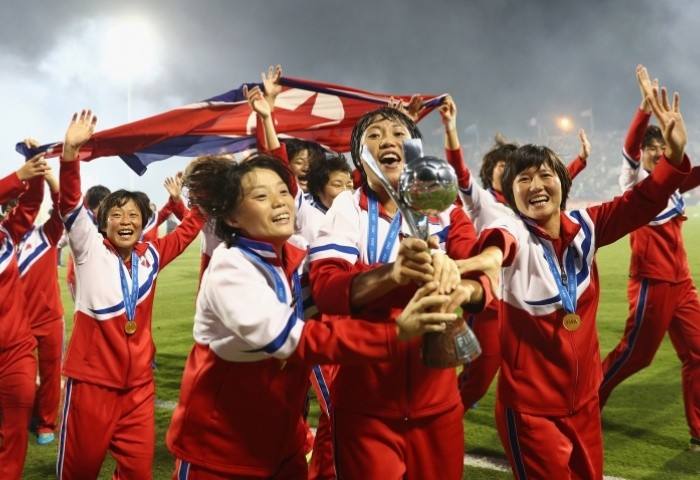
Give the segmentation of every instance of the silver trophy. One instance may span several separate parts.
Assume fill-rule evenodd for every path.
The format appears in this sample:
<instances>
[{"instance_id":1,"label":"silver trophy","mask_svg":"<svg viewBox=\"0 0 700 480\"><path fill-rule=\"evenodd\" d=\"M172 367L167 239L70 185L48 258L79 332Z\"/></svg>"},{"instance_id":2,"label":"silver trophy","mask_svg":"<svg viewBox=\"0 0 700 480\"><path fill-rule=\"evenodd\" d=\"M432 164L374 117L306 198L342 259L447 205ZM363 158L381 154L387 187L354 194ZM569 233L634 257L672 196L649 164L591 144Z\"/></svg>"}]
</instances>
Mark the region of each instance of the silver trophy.
<instances>
[{"instance_id":1,"label":"silver trophy","mask_svg":"<svg viewBox=\"0 0 700 480\"><path fill-rule=\"evenodd\" d=\"M458 189L456 174L451 166L445 161L436 157L423 156L421 139L411 139L404 142L403 147L406 166L399 179L398 193L386 178L366 146L362 148L361 156L367 166L379 180L387 193L397 205L413 236L427 241L429 236L429 226L428 217L436 215L450 207L457 197ZM452 367L472 361L481 354L480 344L471 330L463 320L448 328L445 332L425 334L423 340L423 360L426 366L438 368Z\"/></svg>"}]
</instances>

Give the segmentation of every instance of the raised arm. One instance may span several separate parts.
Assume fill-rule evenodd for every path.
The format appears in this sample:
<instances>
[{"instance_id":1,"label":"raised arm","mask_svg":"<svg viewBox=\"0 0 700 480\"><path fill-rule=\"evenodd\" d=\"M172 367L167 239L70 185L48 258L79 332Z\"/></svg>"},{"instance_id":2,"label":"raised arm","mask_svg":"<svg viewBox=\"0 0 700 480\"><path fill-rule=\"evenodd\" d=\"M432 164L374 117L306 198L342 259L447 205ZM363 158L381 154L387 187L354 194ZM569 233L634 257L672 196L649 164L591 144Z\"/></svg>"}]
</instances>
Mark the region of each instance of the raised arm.
<instances>
[{"instance_id":1,"label":"raised arm","mask_svg":"<svg viewBox=\"0 0 700 480\"><path fill-rule=\"evenodd\" d=\"M675 92L672 105L668 101L666 90L662 89L660 95L658 87L653 86L644 67L638 66L637 75L641 87L646 94L646 98L659 123L665 143L664 154L648 177L620 196L611 201L587 210L596 225L596 248L615 241L631 231L651 221L666 205L671 194L682 184L690 170L689 160L684 154L687 137L684 121L680 111L680 96Z\"/></svg>"},{"instance_id":2,"label":"raised arm","mask_svg":"<svg viewBox=\"0 0 700 480\"><path fill-rule=\"evenodd\" d=\"M38 175L28 180L29 187L19 198L18 204L8 213L2 221L2 225L10 234L14 243L18 244L26 232L32 228L42 202L44 189L43 184L43 176Z\"/></svg>"},{"instance_id":3,"label":"raised arm","mask_svg":"<svg viewBox=\"0 0 700 480\"><path fill-rule=\"evenodd\" d=\"M567 165L567 170L572 181L580 173L587 167L587 160L590 154L591 145L583 129L580 129L578 134L581 147L578 156Z\"/></svg>"},{"instance_id":4,"label":"raised arm","mask_svg":"<svg viewBox=\"0 0 700 480\"><path fill-rule=\"evenodd\" d=\"M48 173L45 177L47 183L49 187L52 203L52 211L49 218L42 227L45 235L49 243L54 246L57 246L64 232L63 224L60 212L59 186L58 181L52 173Z\"/></svg>"},{"instance_id":5,"label":"raised arm","mask_svg":"<svg viewBox=\"0 0 700 480\"><path fill-rule=\"evenodd\" d=\"M184 251L198 235L204 224L205 218L198 207L193 207L188 214L175 230L163 237L159 238L152 242L158 251L160 258L160 270L168 264Z\"/></svg>"},{"instance_id":6,"label":"raised arm","mask_svg":"<svg viewBox=\"0 0 700 480\"><path fill-rule=\"evenodd\" d=\"M158 211L157 215L156 226L160 226L172 213L177 217L179 221L183 221L188 211L182 198L182 187L181 172L172 177L167 177L164 181L164 187L169 195L168 202Z\"/></svg>"}]
</instances>

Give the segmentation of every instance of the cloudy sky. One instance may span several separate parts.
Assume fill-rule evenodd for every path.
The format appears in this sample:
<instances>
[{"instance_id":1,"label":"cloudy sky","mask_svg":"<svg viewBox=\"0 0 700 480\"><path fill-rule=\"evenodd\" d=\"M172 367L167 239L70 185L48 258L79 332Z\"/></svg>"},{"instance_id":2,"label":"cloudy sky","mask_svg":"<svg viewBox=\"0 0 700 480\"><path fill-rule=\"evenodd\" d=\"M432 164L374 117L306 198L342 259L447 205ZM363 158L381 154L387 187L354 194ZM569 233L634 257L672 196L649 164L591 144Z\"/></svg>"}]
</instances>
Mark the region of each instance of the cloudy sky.
<instances>
[{"instance_id":1,"label":"cloudy sky","mask_svg":"<svg viewBox=\"0 0 700 480\"><path fill-rule=\"evenodd\" d=\"M460 128L476 124L482 137L489 138L497 129L522 141L536 140L536 131L528 123L533 116L543 128L553 129L556 116L566 114L586 128L589 120L578 117L581 111L593 109L596 132L624 129L640 99L634 76L635 64L642 63L666 85L681 92L686 121L696 125L700 117L700 60L698 56L700 2L632 0L605 1L441 0L340 1L336 0L155 1L119 2L68 0L55 2L3 1L0 5L0 84L4 111L1 119L0 144L4 174L20 162L13 144L28 135L45 142L61 139L71 112L88 106L98 113L100 130L135 119L226 91L245 81L255 81L268 64L281 63L288 75L331 82L375 91L453 93L460 110ZM166 198L160 185L164 176L185 165L182 159L151 166L145 176L136 179L118 159L99 159L85 168L85 184L103 183L111 187L130 186L142 189L159 202ZM146 70L133 67L131 110L127 112L127 79L112 53L114 32L125 18L149 24L152 40L143 48L152 58ZM428 142L440 142L439 137L428 136Z\"/></svg>"}]
</instances>

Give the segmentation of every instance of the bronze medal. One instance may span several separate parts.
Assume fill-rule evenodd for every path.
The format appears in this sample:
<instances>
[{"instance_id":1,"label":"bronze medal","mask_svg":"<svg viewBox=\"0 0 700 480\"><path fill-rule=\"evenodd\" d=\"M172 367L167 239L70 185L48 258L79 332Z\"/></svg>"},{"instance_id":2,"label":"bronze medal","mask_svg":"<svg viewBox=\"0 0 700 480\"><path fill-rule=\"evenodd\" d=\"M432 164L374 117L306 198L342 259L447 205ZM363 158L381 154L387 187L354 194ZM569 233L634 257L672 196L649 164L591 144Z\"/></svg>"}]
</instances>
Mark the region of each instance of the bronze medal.
<instances>
[{"instance_id":1,"label":"bronze medal","mask_svg":"<svg viewBox=\"0 0 700 480\"><path fill-rule=\"evenodd\" d=\"M567 313L563 318L562 323L564 328L569 331L576 331L580 327L582 323L581 318L578 314L574 313Z\"/></svg>"},{"instance_id":2,"label":"bronze medal","mask_svg":"<svg viewBox=\"0 0 700 480\"><path fill-rule=\"evenodd\" d=\"M137 329L137 325L135 321L131 320L129 320L125 325L124 329L127 334L131 335L135 333Z\"/></svg>"}]
</instances>

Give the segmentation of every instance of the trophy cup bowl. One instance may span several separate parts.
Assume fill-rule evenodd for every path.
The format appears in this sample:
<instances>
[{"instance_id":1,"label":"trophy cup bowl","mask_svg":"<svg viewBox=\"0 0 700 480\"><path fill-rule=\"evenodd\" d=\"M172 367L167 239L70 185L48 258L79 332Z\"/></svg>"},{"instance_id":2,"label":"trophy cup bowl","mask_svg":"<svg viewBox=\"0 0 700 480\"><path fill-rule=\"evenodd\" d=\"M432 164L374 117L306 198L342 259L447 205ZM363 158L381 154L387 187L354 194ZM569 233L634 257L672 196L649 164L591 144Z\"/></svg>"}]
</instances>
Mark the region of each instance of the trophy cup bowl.
<instances>
[{"instance_id":1,"label":"trophy cup bowl","mask_svg":"<svg viewBox=\"0 0 700 480\"><path fill-rule=\"evenodd\" d=\"M365 146L362 152L362 157L367 165L377 177L386 191L396 203L411 231L412 235L427 241L429 236L428 216L434 216L450 207L457 197L457 180L455 172L446 161L436 157L422 155L422 146L419 139L411 139L404 142L404 152L406 166L399 179L398 192L393 188L381 171L377 163ZM422 357L424 365L434 368L449 368L470 362L480 355L481 349L478 340L462 318L450 326L443 332L424 333L422 347Z\"/></svg>"},{"instance_id":2,"label":"trophy cup bowl","mask_svg":"<svg viewBox=\"0 0 700 480\"><path fill-rule=\"evenodd\" d=\"M436 157L426 156L410 160L400 178L399 189L401 198L411 210L423 217L434 216L450 207L457 197L457 179L453 168L445 161ZM434 368L445 368L454 367L473 360L482 352L478 341L462 317L461 318L442 332L427 333L423 336L422 353L423 362L426 366ZM427 241L427 228L424 234Z\"/></svg>"}]
</instances>

